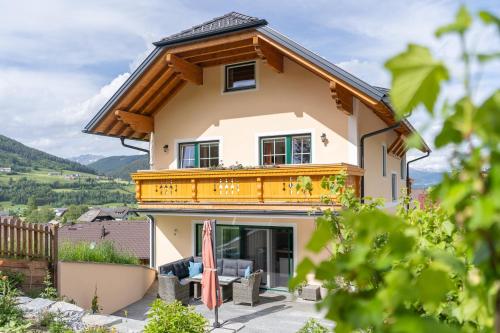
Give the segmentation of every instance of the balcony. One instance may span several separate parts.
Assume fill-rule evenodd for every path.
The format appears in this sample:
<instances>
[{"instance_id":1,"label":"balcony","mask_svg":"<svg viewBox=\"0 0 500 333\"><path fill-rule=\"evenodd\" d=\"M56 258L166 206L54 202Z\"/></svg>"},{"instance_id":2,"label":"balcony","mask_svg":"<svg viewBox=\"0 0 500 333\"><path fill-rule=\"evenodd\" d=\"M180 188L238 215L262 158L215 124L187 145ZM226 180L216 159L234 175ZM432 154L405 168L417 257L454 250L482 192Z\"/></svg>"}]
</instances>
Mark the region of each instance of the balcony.
<instances>
[{"instance_id":1,"label":"balcony","mask_svg":"<svg viewBox=\"0 0 500 333\"><path fill-rule=\"evenodd\" d=\"M326 165L308 165L269 167L242 169L225 169L221 170L201 169L154 170L140 171L131 175L136 185L136 198L141 208L162 209L200 209L209 210L220 209L243 210L300 210L305 211L317 206L321 206L321 196L328 193L321 188L321 180L325 177L338 174L344 171L347 175L347 183L359 193L360 180L364 170L356 166L345 164L330 164ZM296 190L298 176L309 176L314 184L311 194Z\"/></svg>"}]
</instances>

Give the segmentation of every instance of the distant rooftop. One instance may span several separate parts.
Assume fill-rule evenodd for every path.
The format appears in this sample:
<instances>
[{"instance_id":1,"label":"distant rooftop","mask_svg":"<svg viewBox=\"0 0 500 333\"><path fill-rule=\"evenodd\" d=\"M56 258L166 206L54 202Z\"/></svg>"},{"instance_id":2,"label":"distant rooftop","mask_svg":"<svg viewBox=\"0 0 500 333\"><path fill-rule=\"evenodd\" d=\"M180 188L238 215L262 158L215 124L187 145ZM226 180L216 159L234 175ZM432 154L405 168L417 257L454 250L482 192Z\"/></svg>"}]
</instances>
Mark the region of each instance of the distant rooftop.
<instances>
[{"instance_id":1,"label":"distant rooftop","mask_svg":"<svg viewBox=\"0 0 500 333\"><path fill-rule=\"evenodd\" d=\"M59 230L59 243L70 242L74 243L79 242L95 242L96 244L103 241L111 241L119 249L130 253L141 259L149 259L149 225L147 221L107 221L103 222L99 222L79 223L71 225L62 225Z\"/></svg>"}]
</instances>

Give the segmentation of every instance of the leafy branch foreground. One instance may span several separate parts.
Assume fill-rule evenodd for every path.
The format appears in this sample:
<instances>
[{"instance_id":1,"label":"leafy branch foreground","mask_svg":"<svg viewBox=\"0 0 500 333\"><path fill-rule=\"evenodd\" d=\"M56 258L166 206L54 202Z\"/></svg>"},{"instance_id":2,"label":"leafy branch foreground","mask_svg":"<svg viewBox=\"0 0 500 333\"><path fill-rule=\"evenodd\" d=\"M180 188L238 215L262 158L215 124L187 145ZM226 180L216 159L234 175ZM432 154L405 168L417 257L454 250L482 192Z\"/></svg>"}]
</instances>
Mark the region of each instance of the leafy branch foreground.
<instances>
[{"instance_id":1,"label":"leafy branch foreground","mask_svg":"<svg viewBox=\"0 0 500 333\"><path fill-rule=\"evenodd\" d=\"M335 332L500 332L500 89L477 105L472 92L471 65L485 66L487 62L500 59L500 52L477 55L468 50L466 38L474 19L465 7L461 7L454 22L437 30L436 37L448 35L458 36L461 46L460 56L464 63L463 86L464 95L452 104L446 102L442 109L443 127L435 140L435 147L446 147L452 151L454 172L445 176L443 180L432 192L432 197L439 202L439 206L431 204L424 209L412 207L407 212L404 208L409 199L405 199L395 215L382 212L377 201L359 202L352 189L343 190L346 178L339 176L324 180L322 187L329 190L330 195L323 199L330 204L335 197L345 209L338 212L330 209L317 219L317 228L308 245L308 249L316 253L328 248L333 255L319 264L306 257L298 266L297 275L291 282L291 287L297 287L311 273L328 289L328 295L319 306L326 309L326 317L336 322ZM391 98L399 117L407 116L415 107L422 106L433 118L442 84L450 79L450 74L444 63L434 59L428 48L411 44L406 51L389 60L386 64L392 75ZM490 25L500 33L500 19L489 12L480 12L478 16L483 25ZM308 191L307 181L302 179L301 186ZM409 140L410 145L420 141L416 137Z\"/></svg>"}]
</instances>

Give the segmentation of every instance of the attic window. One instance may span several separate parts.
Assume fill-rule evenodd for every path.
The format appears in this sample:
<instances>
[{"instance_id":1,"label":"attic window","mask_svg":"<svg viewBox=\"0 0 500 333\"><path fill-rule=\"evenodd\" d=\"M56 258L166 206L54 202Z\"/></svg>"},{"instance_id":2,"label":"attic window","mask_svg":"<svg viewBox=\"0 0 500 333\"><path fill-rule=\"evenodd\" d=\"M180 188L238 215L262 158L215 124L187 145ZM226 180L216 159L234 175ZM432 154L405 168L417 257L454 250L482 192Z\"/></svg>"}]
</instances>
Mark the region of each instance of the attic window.
<instances>
[{"instance_id":1,"label":"attic window","mask_svg":"<svg viewBox=\"0 0 500 333\"><path fill-rule=\"evenodd\" d=\"M256 88L255 62L251 62L249 63L245 63L225 66L225 92L252 89Z\"/></svg>"}]
</instances>

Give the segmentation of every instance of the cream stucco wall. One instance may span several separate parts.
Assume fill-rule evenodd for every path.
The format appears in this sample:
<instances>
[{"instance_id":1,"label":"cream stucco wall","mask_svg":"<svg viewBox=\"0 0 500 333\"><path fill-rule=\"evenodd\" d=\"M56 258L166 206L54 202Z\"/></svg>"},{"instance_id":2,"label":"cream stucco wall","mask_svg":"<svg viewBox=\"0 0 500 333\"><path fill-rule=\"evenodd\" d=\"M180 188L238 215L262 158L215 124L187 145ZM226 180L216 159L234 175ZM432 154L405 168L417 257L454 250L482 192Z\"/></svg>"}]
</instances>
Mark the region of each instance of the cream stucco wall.
<instances>
[{"instance_id":1,"label":"cream stucco wall","mask_svg":"<svg viewBox=\"0 0 500 333\"><path fill-rule=\"evenodd\" d=\"M300 66L284 58L284 73L278 74L267 65L257 61L257 89L237 92L223 93L223 66L204 68L204 84L200 86L188 84L160 111L155 116L154 149L153 153L154 169L177 168L177 149L179 141L207 140L214 139L220 140L221 158L225 167L239 163L248 166L258 165L258 135L311 133L312 139L313 163L330 163L349 162L349 133L348 116L337 110L336 105L330 94L328 83ZM326 146L321 142L320 135L326 133L329 142ZM162 150L165 144L170 145L167 154Z\"/></svg>"},{"instance_id":2,"label":"cream stucco wall","mask_svg":"<svg viewBox=\"0 0 500 333\"><path fill-rule=\"evenodd\" d=\"M142 298L155 280L156 272L148 267L133 265L127 265L96 263L70 262L58 262L58 291L61 296L65 296L75 301L75 304L87 310L91 308L91 303L95 292L97 293L99 306L102 308L101 312L105 314L110 314L122 309Z\"/></svg>"},{"instance_id":3,"label":"cream stucco wall","mask_svg":"<svg viewBox=\"0 0 500 333\"><path fill-rule=\"evenodd\" d=\"M176 260L194 255L195 249L195 223L200 223L207 218L214 218L211 216L204 217L196 216L161 216L155 216L156 230L156 236L155 240L156 246L156 268L162 265ZM325 251L319 254L312 253L306 249L306 245L310 239L312 234L315 229L315 223L314 218L310 217L300 218L275 218L271 217L265 218L260 217L256 218L235 216L233 217L223 217L217 218L217 224L234 225L238 225L251 224L255 226L285 226L293 228L294 248L294 269L303 258L308 257L316 262L327 258L329 252Z\"/></svg>"},{"instance_id":4,"label":"cream stucco wall","mask_svg":"<svg viewBox=\"0 0 500 333\"><path fill-rule=\"evenodd\" d=\"M387 149L393 142L397 136L394 131L390 131L365 139L365 196L370 196L376 198L385 198L388 206L391 206L391 192L392 194L391 174L395 172L397 176L398 194L398 198L402 188L406 186L404 179L401 179L401 160L388 154L387 155L387 173L385 177L382 176L382 145L386 145ZM357 103L358 109L358 116L360 120L358 123L358 133L360 137L365 134L388 126L367 107L361 103Z\"/></svg>"}]
</instances>

